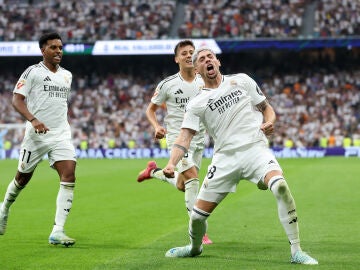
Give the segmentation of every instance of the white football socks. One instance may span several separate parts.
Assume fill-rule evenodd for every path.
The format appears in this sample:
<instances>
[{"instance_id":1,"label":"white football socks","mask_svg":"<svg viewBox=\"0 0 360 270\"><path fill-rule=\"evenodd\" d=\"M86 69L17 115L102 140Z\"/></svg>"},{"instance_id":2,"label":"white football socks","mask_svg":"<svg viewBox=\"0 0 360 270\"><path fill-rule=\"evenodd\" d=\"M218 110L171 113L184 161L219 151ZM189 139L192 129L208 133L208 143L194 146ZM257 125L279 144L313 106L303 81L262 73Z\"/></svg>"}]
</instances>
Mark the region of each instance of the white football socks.
<instances>
[{"instance_id":1,"label":"white football socks","mask_svg":"<svg viewBox=\"0 0 360 270\"><path fill-rule=\"evenodd\" d=\"M197 178L193 178L188 180L185 182L185 205L189 215L189 217L191 216L191 212L193 208L196 201L197 196L199 187L199 181Z\"/></svg>"},{"instance_id":2,"label":"white football socks","mask_svg":"<svg viewBox=\"0 0 360 270\"><path fill-rule=\"evenodd\" d=\"M24 187L20 186L16 180L15 177L9 184L6 192L2 206L2 211L7 212L12 204L14 203L17 197L21 191Z\"/></svg>"},{"instance_id":3,"label":"white football socks","mask_svg":"<svg viewBox=\"0 0 360 270\"><path fill-rule=\"evenodd\" d=\"M201 250L202 246L202 239L205 234L207 230L207 219L210 215L210 213L208 213L194 206L192 211L191 214L189 224L189 233L192 249L196 254L197 252Z\"/></svg>"},{"instance_id":4,"label":"white football socks","mask_svg":"<svg viewBox=\"0 0 360 270\"><path fill-rule=\"evenodd\" d=\"M279 175L271 178L268 183L269 188L273 193L276 199L277 199L278 213L279 218L289 240L291 247L291 252L293 255L296 251L301 250L300 245L299 231L298 224L298 218L297 218L295 202L286 181L283 177Z\"/></svg>"},{"instance_id":5,"label":"white football socks","mask_svg":"<svg viewBox=\"0 0 360 270\"><path fill-rule=\"evenodd\" d=\"M56 208L55 221L54 226L52 232L59 231L63 231L66 220L72 206L74 189L75 183L61 182L60 181L60 186L56 201Z\"/></svg>"}]
</instances>

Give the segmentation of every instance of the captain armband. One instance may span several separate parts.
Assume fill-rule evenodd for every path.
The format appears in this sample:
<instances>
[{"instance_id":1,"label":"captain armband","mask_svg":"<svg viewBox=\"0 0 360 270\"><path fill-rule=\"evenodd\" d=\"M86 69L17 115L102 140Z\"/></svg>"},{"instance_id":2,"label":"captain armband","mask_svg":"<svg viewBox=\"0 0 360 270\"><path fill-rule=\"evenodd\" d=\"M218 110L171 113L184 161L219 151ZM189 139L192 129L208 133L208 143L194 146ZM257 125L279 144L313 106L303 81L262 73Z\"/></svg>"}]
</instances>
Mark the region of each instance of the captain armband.
<instances>
[{"instance_id":1,"label":"captain armband","mask_svg":"<svg viewBox=\"0 0 360 270\"><path fill-rule=\"evenodd\" d=\"M185 155L187 153L187 149L183 146L178 144L173 144L173 148L174 147L181 149L184 153Z\"/></svg>"}]
</instances>

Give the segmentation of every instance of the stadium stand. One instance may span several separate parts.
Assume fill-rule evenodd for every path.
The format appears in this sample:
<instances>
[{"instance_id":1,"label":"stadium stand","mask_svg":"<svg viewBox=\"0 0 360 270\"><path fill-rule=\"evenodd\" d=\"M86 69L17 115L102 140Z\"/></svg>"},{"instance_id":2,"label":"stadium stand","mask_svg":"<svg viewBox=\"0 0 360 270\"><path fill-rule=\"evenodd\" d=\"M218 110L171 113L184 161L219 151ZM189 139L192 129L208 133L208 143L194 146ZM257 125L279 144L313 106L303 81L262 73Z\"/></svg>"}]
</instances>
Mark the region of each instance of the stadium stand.
<instances>
[{"instance_id":1,"label":"stadium stand","mask_svg":"<svg viewBox=\"0 0 360 270\"><path fill-rule=\"evenodd\" d=\"M170 30L171 19L173 19L176 1L160 0L153 0L150 5L140 0L104 1L90 1L86 0L76 1L34 1L10 1L1 5L0 32L0 41L36 40L38 36L49 29L58 29L65 42L94 42L98 40L131 39L153 39L166 38Z\"/></svg>"},{"instance_id":2,"label":"stadium stand","mask_svg":"<svg viewBox=\"0 0 360 270\"><path fill-rule=\"evenodd\" d=\"M340 1L332 0L323 0L318 3L315 14L314 37L333 37L356 36L360 36L360 2L358 1L344 0Z\"/></svg>"},{"instance_id":3,"label":"stadium stand","mask_svg":"<svg viewBox=\"0 0 360 270\"><path fill-rule=\"evenodd\" d=\"M277 60L270 61L267 65L262 62L267 57L261 56L254 56L258 53L246 53L235 58L241 59L241 63L233 62L234 55L220 55L220 59L234 70L248 73L256 79L277 111L278 116L276 136L271 140L272 146L285 146L286 141L291 140L294 146L320 146L320 139L335 136L335 146L341 146L344 137L349 136L353 143L360 135L360 69L342 68L340 63L335 64L328 60L320 64L318 60L312 64L313 68L304 70L303 66L310 65L305 63L299 64L292 55L292 70L284 63L289 55L279 55ZM70 101L69 119L74 130L75 144L80 148L81 142L86 141L87 147L127 147L129 141L134 141L137 147L154 147L158 146L152 138L152 130L145 116L145 111L156 84L164 74L170 75L174 72L170 67L176 68L175 64L170 61L152 69L136 68L136 63L140 62L138 55L133 61L126 62L135 70L127 70L122 67L118 67L116 61L111 59L98 61L109 68L101 73L94 73L90 76L85 73L77 73L82 62L77 59L72 59L73 63L64 62L64 66L79 63L69 69L74 71L73 91ZM22 123L23 121L11 106L11 92L19 74L4 75L0 74L0 123ZM4 136L16 147L21 138L21 134L15 135L13 130ZM164 61L168 56L141 57L144 66L151 66L154 61L155 57ZM89 62L92 70L96 71L99 64ZM260 70L250 64L252 61L262 66ZM308 54L306 58L311 61L312 54ZM299 55L299 60L305 56Z\"/></svg>"},{"instance_id":4,"label":"stadium stand","mask_svg":"<svg viewBox=\"0 0 360 270\"><path fill-rule=\"evenodd\" d=\"M44 31L52 28L60 30L65 42L93 42L97 40L126 39L161 39L171 37L209 37L237 39L276 38L290 38L308 36L320 37L355 36L360 34L359 22L360 6L359 1L311 0L240 1L202 0L175 1L155 0L148 4L141 0L95 1L45 1L35 0L0 1L0 41L34 40ZM342 51L326 48L292 55L285 53L246 52L238 55L221 55L220 59L232 70L248 73L257 80L278 112L277 133L271 140L272 146L284 146L289 143L295 146L341 146L344 138L350 137L352 145L360 139L360 69L356 63L359 59L359 50ZM130 142L137 147L154 147L158 144L152 140L152 130L146 119L145 110L156 84L163 77L176 72L176 67L170 56L123 57L120 64L115 58L65 56L63 65L74 73L73 92L70 101L69 119L74 129L75 144L79 147L127 147ZM29 57L20 59L0 59L0 124L24 122L12 108L11 101L13 86L25 67L40 60ZM22 137L21 129L11 129L3 137L14 147L18 147Z\"/></svg>"},{"instance_id":5,"label":"stadium stand","mask_svg":"<svg viewBox=\"0 0 360 270\"><path fill-rule=\"evenodd\" d=\"M208 1L190 0L185 9L185 18L183 23L179 28L179 36L182 38L198 38L202 37L223 38L282 38L297 37L301 36L302 19L304 15L305 7L305 2L300 0L288 1L277 0L273 1L264 0L258 1L243 1L239 0L233 1Z\"/></svg>"},{"instance_id":6,"label":"stadium stand","mask_svg":"<svg viewBox=\"0 0 360 270\"><path fill-rule=\"evenodd\" d=\"M98 40L133 39L195 38L237 38L241 39L266 38L338 37L360 35L360 1L342 0L267 0L251 1L235 0L231 1L217 0L153 0L150 5L145 1L137 0L99 1L101 0L59 1L48 0L44 1L35 0L29 1L19 0L0 2L0 41L34 40L43 32L49 29L58 29L65 42L94 42Z\"/></svg>"}]
</instances>

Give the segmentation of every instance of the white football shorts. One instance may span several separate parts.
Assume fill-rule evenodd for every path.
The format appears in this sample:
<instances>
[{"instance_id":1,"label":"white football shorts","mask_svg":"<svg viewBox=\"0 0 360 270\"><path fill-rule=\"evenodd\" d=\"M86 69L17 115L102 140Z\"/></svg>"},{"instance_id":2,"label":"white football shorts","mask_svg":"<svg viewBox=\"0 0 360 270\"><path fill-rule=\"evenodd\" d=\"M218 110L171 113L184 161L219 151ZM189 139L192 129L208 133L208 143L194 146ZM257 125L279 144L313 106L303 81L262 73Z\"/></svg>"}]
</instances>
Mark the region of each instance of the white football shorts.
<instances>
[{"instance_id":1,"label":"white football shorts","mask_svg":"<svg viewBox=\"0 0 360 270\"><path fill-rule=\"evenodd\" d=\"M201 167L202 156L203 157L204 144L200 143L196 143L192 142L188 151L176 166L178 172L181 173L193 167L194 165L199 171ZM172 147L173 143L173 140L169 141L168 139L168 149L170 156L171 154Z\"/></svg>"},{"instance_id":2,"label":"white football shorts","mask_svg":"<svg viewBox=\"0 0 360 270\"><path fill-rule=\"evenodd\" d=\"M76 161L76 156L75 149L71 141L67 140L52 142L34 141L26 136L23 141L21 146L19 159L18 164L18 170L23 173L29 173L33 171L36 167L44 158L47 154L50 166L52 166L56 161L67 160L72 160Z\"/></svg>"},{"instance_id":3,"label":"white football shorts","mask_svg":"<svg viewBox=\"0 0 360 270\"><path fill-rule=\"evenodd\" d=\"M256 184L260 181L263 181L266 174L273 170L283 171L272 152L268 147L266 143L261 141L243 147L235 152L217 153L214 154L212 161L208 168L207 174L199 192L198 198L207 201L218 202L214 195L224 193L235 192L239 181L243 179L250 181Z\"/></svg>"}]
</instances>

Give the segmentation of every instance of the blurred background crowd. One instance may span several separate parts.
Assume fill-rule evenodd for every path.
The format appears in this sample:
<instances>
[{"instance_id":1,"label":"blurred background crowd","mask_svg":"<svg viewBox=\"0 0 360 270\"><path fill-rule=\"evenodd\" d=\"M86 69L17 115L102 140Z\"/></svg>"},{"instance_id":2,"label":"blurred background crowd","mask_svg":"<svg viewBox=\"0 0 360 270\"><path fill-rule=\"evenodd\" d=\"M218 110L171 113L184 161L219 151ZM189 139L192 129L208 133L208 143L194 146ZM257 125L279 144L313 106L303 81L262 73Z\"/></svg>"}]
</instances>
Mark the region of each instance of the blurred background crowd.
<instances>
[{"instance_id":1,"label":"blurred background crowd","mask_svg":"<svg viewBox=\"0 0 360 270\"><path fill-rule=\"evenodd\" d=\"M248 0L154 0L150 1L136 0L85 0L69 1L47 0L0 0L0 41L36 40L46 29L58 29L65 42L94 42L98 40L133 39L160 39L172 37L189 38L262 38L315 37L360 36L360 2L355 0Z\"/></svg>"},{"instance_id":2,"label":"blurred background crowd","mask_svg":"<svg viewBox=\"0 0 360 270\"><path fill-rule=\"evenodd\" d=\"M243 0L196 0L180 1L162 0L144 1L140 0L96 1L51 1L8 1L0 0L0 41L35 41L46 29L56 29L63 37L65 42L94 42L98 40L188 38L244 39L335 38L360 36L360 2L344 0L261 0L257 1ZM313 147L360 146L360 48L323 48L303 51L274 51L264 50L246 51L234 54L220 54L219 58L223 64L223 74L245 72L256 80L277 112L276 135L270 139L271 146L288 147ZM91 56L64 56L62 65L73 73L73 91L70 99L69 120L72 125L75 145L83 149L101 147L105 148L124 147L134 148L149 147L165 147L153 138L153 131L145 116L145 111L155 88L161 79L178 71L172 56L123 56L119 57ZM0 124L25 122L11 106L12 91L17 80L27 66L40 62L40 58L27 57L14 59L0 58ZM2 135L7 147L19 147L23 134L21 129L9 129ZM207 138L207 146L212 146L211 138ZM165 112L158 114L161 123Z\"/></svg>"}]
</instances>

